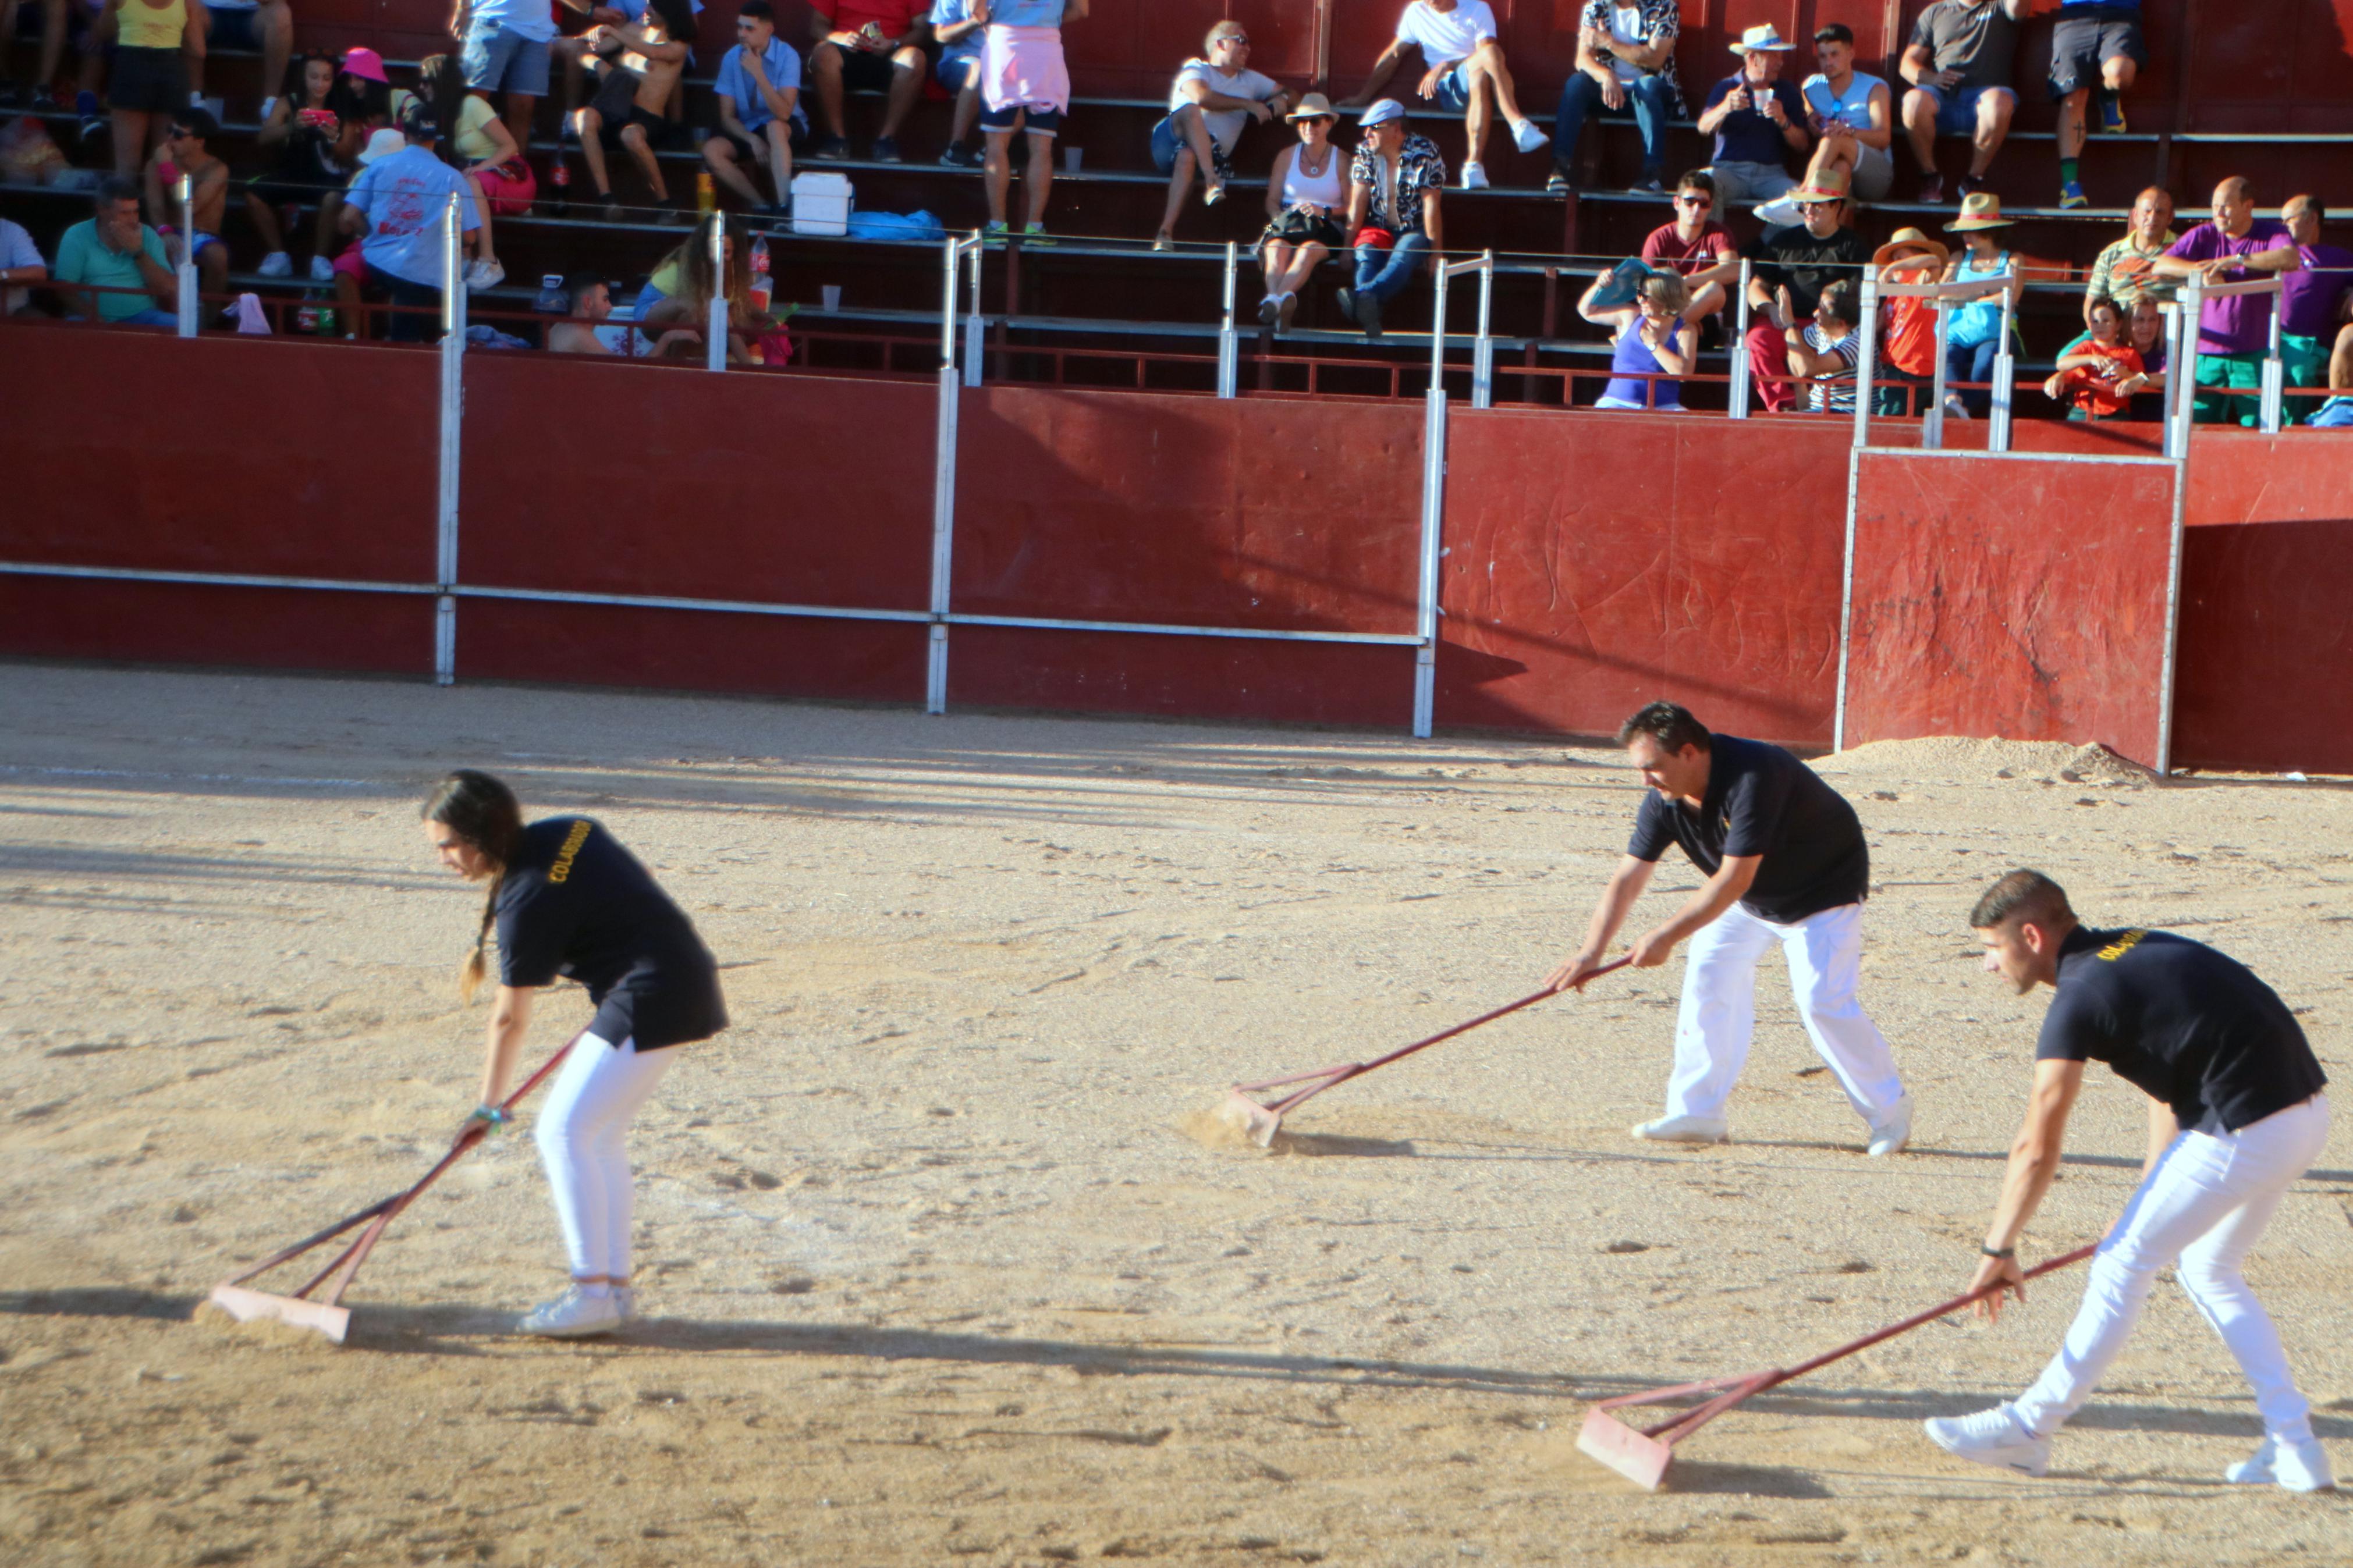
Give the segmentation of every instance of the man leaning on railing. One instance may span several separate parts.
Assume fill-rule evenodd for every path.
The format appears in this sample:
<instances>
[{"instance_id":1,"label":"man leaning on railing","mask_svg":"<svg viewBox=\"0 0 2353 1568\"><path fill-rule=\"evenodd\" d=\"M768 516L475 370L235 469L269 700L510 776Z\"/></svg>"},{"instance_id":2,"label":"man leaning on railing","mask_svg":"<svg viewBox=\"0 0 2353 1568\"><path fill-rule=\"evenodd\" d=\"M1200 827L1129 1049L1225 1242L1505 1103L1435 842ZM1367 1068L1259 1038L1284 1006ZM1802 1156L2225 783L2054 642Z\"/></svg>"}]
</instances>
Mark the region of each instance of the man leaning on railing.
<instances>
[{"instance_id":1,"label":"man leaning on railing","mask_svg":"<svg viewBox=\"0 0 2353 1568\"><path fill-rule=\"evenodd\" d=\"M2321 203L2310 195L2293 195L2283 208L2282 218L2298 249L2300 268L2284 279L2280 300L2284 386L2295 387L2353 383L2353 251L2320 242L2319 232L2326 215ZM2316 399L2290 399L2285 412L2291 420L2308 418L2317 406ZM2342 374L2332 374L2332 366L2343 366Z\"/></svg>"},{"instance_id":2,"label":"man leaning on railing","mask_svg":"<svg viewBox=\"0 0 2353 1568\"><path fill-rule=\"evenodd\" d=\"M2200 277L2207 283L2246 281L2252 275L2293 272L2302 267L2297 247L2285 224L2257 218L2250 181L2232 175L2214 188L2211 221L2196 226L2154 263L2159 272L2174 278ZM2199 390L2193 403L2193 419L2200 423L2256 423L2255 400L2260 392L2274 300L2266 296L2241 294L2202 300L2193 364Z\"/></svg>"}]
</instances>

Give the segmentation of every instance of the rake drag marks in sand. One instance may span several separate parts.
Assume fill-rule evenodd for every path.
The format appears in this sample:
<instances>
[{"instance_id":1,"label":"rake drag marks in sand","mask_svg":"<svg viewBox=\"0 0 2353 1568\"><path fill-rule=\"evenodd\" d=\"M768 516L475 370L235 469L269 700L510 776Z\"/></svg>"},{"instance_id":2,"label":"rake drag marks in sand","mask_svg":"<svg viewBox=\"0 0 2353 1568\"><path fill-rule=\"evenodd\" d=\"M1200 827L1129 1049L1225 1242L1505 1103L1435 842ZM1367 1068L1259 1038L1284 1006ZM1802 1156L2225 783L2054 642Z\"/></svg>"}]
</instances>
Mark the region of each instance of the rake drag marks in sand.
<instances>
[{"instance_id":1,"label":"rake drag marks in sand","mask_svg":"<svg viewBox=\"0 0 2353 1568\"><path fill-rule=\"evenodd\" d=\"M1588 1401L1787 1360L1879 1327L1967 1284L2042 1007L1989 987L1962 924L1976 888L2020 859L2052 871L2094 918L2177 926L2249 960L2295 1004L2333 1072L2345 1037L2348 795L2330 786L2096 779L2057 752L1877 746L1820 765L1860 809L1874 849L1863 993L1921 1099L1915 1153L1866 1163L1853 1117L1795 1029L1777 961L1760 974L1758 1041L1723 1148L1647 1148L1623 1128L1656 1111L1681 966L1616 975L1573 1005L1529 1009L1315 1101L1311 1158L1229 1158L1176 1136L1172 1120L1276 1064L1363 1058L1529 990L1571 946L1625 838L1634 785L1610 751L599 696L13 668L0 695L0 931L7 982L0 1087L0 1559L10 1563L2332 1563L2353 1558L2344 1502L2223 1489L2255 1426L2229 1358L2169 1283L2040 1486L1968 1469L1929 1448L1915 1424L2014 1393L2050 1353L2076 1294L2061 1275L1992 1330L1934 1324L1745 1405L1677 1459L1667 1492L1641 1495L1574 1451ZM528 1139L509 1136L469 1157L406 1214L354 1286L352 1344L317 1353L185 1321L223 1273L416 1178L472 1102L481 1019L450 991L480 902L419 855L414 801L454 761L500 770L541 810L592 812L649 861L723 961L735 1028L678 1066L637 1134L646 1324L609 1345L523 1343L502 1331L560 1276L556 1235ZM2290 1198L2250 1268L2333 1445L2353 1436L2348 1152L2337 1148ZM2139 1164L2141 1109L2110 1084L2088 1088L2030 1258L2091 1241L2116 1214ZM577 998L549 994L533 1040L549 1050L586 1018ZM1671 859L1638 920L1692 882Z\"/></svg>"}]
</instances>

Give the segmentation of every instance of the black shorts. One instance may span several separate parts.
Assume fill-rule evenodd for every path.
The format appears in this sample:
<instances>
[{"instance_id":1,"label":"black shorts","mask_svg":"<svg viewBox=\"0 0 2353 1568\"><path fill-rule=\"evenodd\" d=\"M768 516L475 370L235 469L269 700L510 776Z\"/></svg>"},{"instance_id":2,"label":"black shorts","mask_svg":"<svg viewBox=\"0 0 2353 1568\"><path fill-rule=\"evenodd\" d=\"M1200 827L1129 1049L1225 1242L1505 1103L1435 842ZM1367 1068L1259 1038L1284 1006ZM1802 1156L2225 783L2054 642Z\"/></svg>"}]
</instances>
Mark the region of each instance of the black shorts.
<instances>
[{"instance_id":1,"label":"black shorts","mask_svg":"<svg viewBox=\"0 0 2353 1568\"><path fill-rule=\"evenodd\" d=\"M2052 100L2058 103L2080 89L2099 89L2103 80L2101 63L2106 59L2121 57L2132 59L2137 67L2146 66L2147 58L2137 5L2094 5L2066 8L2053 29L2049 82Z\"/></svg>"},{"instance_id":2,"label":"black shorts","mask_svg":"<svg viewBox=\"0 0 2353 1568\"><path fill-rule=\"evenodd\" d=\"M255 26L258 7L208 7L209 27L206 36L207 47L249 51L259 51L262 46Z\"/></svg>"},{"instance_id":3,"label":"black shorts","mask_svg":"<svg viewBox=\"0 0 2353 1568\"><path fill-rule=\"evenodd\" d=\"M752 164L758 161L760 154L752 139L735 135L722 129L713 128L703 134L702 143L706 149L711 142L725 142L733 147L740 163ZM806 152L813 141L806 121L797 118L788 122L788 145L796 153ZM765 145L767 121L764 123L756 134Z\"/></svg>"},{"instance_id":4,"label":"black shorts","mask_svg":"<svg viewBox=\"0 0 2353 1568\"><path fill-rule=\"evenodd\" d=\"M632 123L644 129L651 146L659 147L666 142L674 127L673 122L638 105L634 98L643 80L635 73L618 68L609 72L589 106L600 118L599 141L609 151L622 147L621 132Z\"/></svg>"},{"instance_id":5,"label":"black shorts","mask_svg":"<svg viewBox=\"0 0 2353 1568\"><path fill-rule=\"evenodd\" d=\"M120 47L114 50L106 100L111 109L169 115L180 114L187 110L189 91L184 55L179 49Z\"/></svg>"},{"instance_id":6,"label":"black shorts","mask_svg":"<svg viewBox=\"0 0 2353 1568\"><path fill-rule=\"evenodd\" d=\"M896 68L888 54L846 47L828 41L818 47L833 49L839 57L845 88L854 90L888 91L892 84Z\"/></svg>"},{"instance_id":7,"label":"black shorts","mask_svg":"<svg viewBox=\"0 0 2353 1568\"><path fill-rule=\"evenodd\" d=\"M984 132L1011 132L1018 117L1029 133L1050 137L1058 132L1063 118L1063 111L1042 107L1012 105L1000 110L984 107L976 121Z\"/></svg>"}]
</instances>

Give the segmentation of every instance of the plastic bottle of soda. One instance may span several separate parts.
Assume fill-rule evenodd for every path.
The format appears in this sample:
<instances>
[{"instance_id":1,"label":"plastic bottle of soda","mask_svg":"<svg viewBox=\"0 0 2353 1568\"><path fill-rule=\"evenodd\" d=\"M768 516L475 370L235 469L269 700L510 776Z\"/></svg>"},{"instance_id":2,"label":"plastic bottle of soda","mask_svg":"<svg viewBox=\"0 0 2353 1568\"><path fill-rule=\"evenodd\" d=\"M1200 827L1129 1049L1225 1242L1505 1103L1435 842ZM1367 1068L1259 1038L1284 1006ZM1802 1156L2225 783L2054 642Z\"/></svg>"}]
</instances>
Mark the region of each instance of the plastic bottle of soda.
<instances>
[{"instance_id":1,"label":"plastic bottle of soda","mask_svg":"<svg viewBox=\"0 0 2353 1568\"><path fill-rule=\"evenodd\" d=\"M706 171L697 175L697 209L701 216L707 216L715 212L717 207L717 197L712 175Z\"/></svg>"},{"instance_id":2,"label":"plastic bottle of soda","mask_svg":"<svg viewBox=\"0 0 2353 1568\"><path fill-rule=\"evenodd\" d=\"M750 255L751 274L749 294L754 316L764 317L768 314L773 296L771 263L766 237L763 234L754 240Z\"/></svg>"},{"instance_id":3,"label":"plastic bottle of soda","mask_svg":"<svg viewBox=\"0 0 2353 1568\"><path fill-rule=\"evenodd\" d=\"M568 163L559 152L553 173L553 205L554 212L560 216L568 212L569 204L568 190L570 180Z\"/></svg>"}]
</instances>

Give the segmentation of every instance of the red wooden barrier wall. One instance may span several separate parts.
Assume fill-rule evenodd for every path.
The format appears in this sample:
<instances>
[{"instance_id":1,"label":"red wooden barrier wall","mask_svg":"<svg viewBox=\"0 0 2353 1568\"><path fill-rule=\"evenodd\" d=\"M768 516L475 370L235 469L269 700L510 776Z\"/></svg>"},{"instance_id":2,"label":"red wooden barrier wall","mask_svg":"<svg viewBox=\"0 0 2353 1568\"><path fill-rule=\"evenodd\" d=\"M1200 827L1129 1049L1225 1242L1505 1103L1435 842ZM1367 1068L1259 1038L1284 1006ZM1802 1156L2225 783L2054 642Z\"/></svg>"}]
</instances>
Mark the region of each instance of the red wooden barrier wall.
<instances>
[{"instance_id":1,"label":"red wooden barrier wall","mask_svg":"<svg viewBox=\"0 0 2353 1568\"><path fill-rule=\"evenodd\" d=\"M2097 741L2146 765L2158 760L2175 477L2171 466L2015 461L1921 454L1863 456L1857 477L1845 738L1848 744L1930 735L1996 735L2034 741Z\"/></svg>"},{"instance_id":2,"label":"red wooden barrier wall","mask_svg":"<svg viewBox=\"0 0 2353 1568\"><path fill-rule=\"evenodd\" d=\"M1688 703L1715 727L1805 747L1829 744L1834 710L1849 423L1831 419L1736 422L1671 416L1457 410L1451 418L1438 713L1440 723L1607 734L1641 703L1662 697Z\"/></svg>"},{"instance_id":3,"label":"red wooden barrier wall","mask_svg":"<svg viewBox=\"0 0 2353 1568\"><path fill-rule=\"evenodd\" d=\"M960 408L953 609L957 612L1066 619L1410 635L1414 629L1422 443L1419 405L1260 400L998 386L965 392ZM1396 647L961 626L952 632L952 701L1388 725L1410 718L1412 651Z\"/></svg>"},{"instance_id":4,"label":"red wooden barrier wall","mask_svg":"<svg viewBox=\"0 0 2353 1568\"><path fill-rule=\"evenodd\" d=\"M0 437L0 559L95 566L428 584L434 581L437 371L432 356L383 347L322 353L317 345L220 336L185 344L158 333L18 326L0 334L16 404ZM432 601L421 595L314 594L0 575L0 647L15 654L428 673L432 663Z\"/></svg>"}]
</instances>

